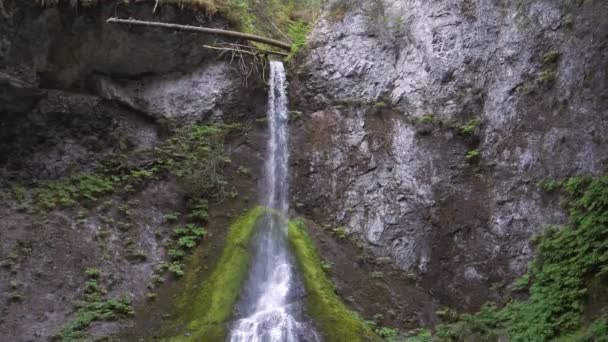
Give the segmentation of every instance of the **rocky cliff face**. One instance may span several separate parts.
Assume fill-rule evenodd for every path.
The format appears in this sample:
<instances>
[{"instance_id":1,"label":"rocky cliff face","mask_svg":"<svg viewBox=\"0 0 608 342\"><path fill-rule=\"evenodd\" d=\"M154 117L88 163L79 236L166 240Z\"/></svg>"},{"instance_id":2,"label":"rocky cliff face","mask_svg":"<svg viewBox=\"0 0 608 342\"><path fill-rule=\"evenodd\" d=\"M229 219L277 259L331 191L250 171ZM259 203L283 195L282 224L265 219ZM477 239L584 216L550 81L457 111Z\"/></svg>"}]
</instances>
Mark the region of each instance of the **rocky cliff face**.
<instances>
[{"instance_id":1,"label":"rocky cliff face","mask_svg":"<svg viewBox=\"0 0 608 342\"><path fill-rule=\"evenodd\" d=\"M128 4L120 1L105 1L90 7L72 6L67 1L44 9L33 1L0 1L0 199L3 204L0 213L0 334L5 341L47 341L60 334L67 323L88 318L75 308L75 302L89 295L99 301L124 295L135 307L146 303L146 297L167 275L156 274L167 258L167 244L175 227L188 221L188 187L166 174L153 176L144 170L142 180L63 206L45 205L36 197L38 191L56 179L64 195L82 186L60 183L81 172L98 171L110 164L119 165L118 177L127 170L143 170L159 162L152 157L154 149L177 126L211 121L247 123L264 114L265 92L258 82L244 83L240 74L229 62L203 48L204 44L212 44L216 38L203 35L114 26L104 23L109 16L219 27L228 25L221 17L210 18L199 11L168 5L154 9L154 0ZM234 158L234 162L222 168L222 175L231 181L228 191L241 196L217 207L210 200L209 213L215 219L206 228L211 237L200 260L220 255L222 238L231 219L256 196L255 176L264 144L248 140L264 139L258 133L226 139L226 158ZM94 338L115 334L125 326L125 322L98 322L78 328ZM97 271L92 283L85 273L88 268ZM158 311L158 321L164 320L165 311Z\"/></svg>"},{"instance_id":2,"label":"rocky cliff face","mask_svg":"<svg viewBox=\"0 0 608 342\"><path fill-rule=\"evenodd\" d=\"M213 116L220 119L237 97L244 96L240 77L226 61L217 60L217 54L205 49L202 45L211 44L218 38L202 35L155 30L121 27L104 23L106 19L113 16L219 27L225 27L227 23L218 18L211 20L200 12L162 5L155 14L149 1L129 5L111 1L91 7L72 7L66 4L45 8L33 2L4 1L5 15L1 17L2 43L0 50L0 112L3 116L0 167L5 179L35 179L55 178L79 169L89 169L110 152L119 153L136 148L150 148L160 135L158 121L198 122Z\"/></svg>"},{"instance_id":3,"label":"rocky cliff face","mask_svg":"<svg viewBox=\"0 0 608 342\"><path fill-rule=\"evenodd\" d=\"M438 310L445 306L472 311L488 300L503 301L507 286L524 271L533 251L529 238L545 226L566 220L557 198L540 190L539 180L605 172L608 166L608 26L606 1L378 0L330 0L311 33L307 51L291 64L290 91L292 112L292 209L310 220L311 233L332 274L338 293L367 319L381 312L387 325L401 328L435 324ZM0 208L0 317L0 334L14 341L46 340L76 315L72 303L86 292L85 268L101 267L104 297L127 293L138 308L136 330L126 334L128 340L151 335L150 324L161 326L174 303L172 284L166 292L149 285L165 257L174 226L189 223L185 186L170 176L159 176L70 207L39 212L28 206L20 189L97 168L106 160L122 160L124 170L154 164L146 152L163 141L172 126L209 120L248 123L251 131L228 139L226 150L232 162L222 170L235 195L222 203L210 203L209 237L196 255L207 261L220 254L226 225L238 212L255 204L256 178L262 164L264 126L253 119L263 116L266 95L260 84L246 84L230 63L201 48L216 38L201 35L105 25L109 16L226 27L226 21L169 5L153 11L155 1L106 1L91 7L61 5L44 9L32 1L0 0L0 197L6 205ZM95 337L109 336L124 328L124 323L93 323L88 332ZM151 288L159 292L158 305L152 311L144 299ZM168 222L166 215L175 212L182 214L177 222ZM196 268L196 278L206 270Z\"/></svg>"},{"instance_id":4,"label":"rocky cliff face","mask_svg":"<svg viewBox=\"0 0 608 342\"><path fill-rule=\"evenodd\" d=\"M305 112L297 131L294 201L307 216L330 227L343 227L354 239L360 239L379 256L389 256L401 270L414 274L441 304L469 310L488 300L500 300L510 282L524 271L533 251L528 238L547 224L563 223L565 216L555 199L543 193L537 183L544 179L605 172L608 165L608 143L607 43L608 25L600 13L608 13L608 5L603 1L570 2L544 1L497 2L493 1L330 1L321 20L314 27L306 56L292 84L293 102Z\"/></svg>"}]
</instances>

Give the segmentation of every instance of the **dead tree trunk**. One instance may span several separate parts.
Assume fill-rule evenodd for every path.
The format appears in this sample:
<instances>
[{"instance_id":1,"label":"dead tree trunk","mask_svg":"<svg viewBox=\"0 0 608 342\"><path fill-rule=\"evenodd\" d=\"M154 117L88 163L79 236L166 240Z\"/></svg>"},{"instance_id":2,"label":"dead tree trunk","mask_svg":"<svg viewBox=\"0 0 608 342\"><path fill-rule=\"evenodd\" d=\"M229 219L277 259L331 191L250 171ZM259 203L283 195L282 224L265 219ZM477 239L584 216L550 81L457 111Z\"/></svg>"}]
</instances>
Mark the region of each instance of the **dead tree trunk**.
<instances>
[{"instance_id":1,"label":"dead tree trunk","mask_svg":"<svg viewBox=\"0 0 608 342\"><path fill-rule=\"evenodd\" d=\"M154 27L186 31L190 31L208 34L214 34L233 37L240 38L265 44L279 48L288 51L292 50L290 44L277 40L261 36L234 31L219 29L177 24L157 22L143 21L131 19L121 19L112 17L107 20L108 23L112 23L143 26Z\"/></svg>"}]
</instances>

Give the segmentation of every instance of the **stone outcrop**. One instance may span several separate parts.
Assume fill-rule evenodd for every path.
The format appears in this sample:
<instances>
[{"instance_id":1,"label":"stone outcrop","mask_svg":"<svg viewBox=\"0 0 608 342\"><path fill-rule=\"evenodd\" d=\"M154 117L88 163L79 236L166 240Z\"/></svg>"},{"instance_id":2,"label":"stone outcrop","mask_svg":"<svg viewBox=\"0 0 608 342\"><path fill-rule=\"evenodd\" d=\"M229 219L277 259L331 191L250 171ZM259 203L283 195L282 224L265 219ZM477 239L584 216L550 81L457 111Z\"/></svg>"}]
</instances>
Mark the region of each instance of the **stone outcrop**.
<instances>
[{"instance_id":1,"label":"stone outcrop","mask_svg":"<svg viewBox=\"0 0 608 342\"><path fill-rule=\"evenodd\" d=\"M506 286L525 270L533 250L528 238L547 224L563 223L566 217L553 197L544 193L536 184L543 179L605 172L608 163L607 78L606 38L608 24L599 13L607 13L607 3L599 1L562 5L554 1L524 1L518 5L493 1L330 1L310 36L309 48L291 83L295 107L304 111L302 122L294 131L300 140L294 144L296 169L294 201L299 203L299 210L319 222L342 227L381 256L389 256L403 271L414 273L443 304L464 308L476 307L488 299L500 300Z\"/></svg>"},{"instance_id":2,"label":"stone outcrop","mask_svg":"<svg viewBox=\"0 0 608 342\"><path fill-rule=\"evenodd\" d=\"M211 45L221 37L149 28L140 28L107 24L105 19L114 16L225 28L229 23L220 18L211 19L200 12L166 4L153 13L154 1L145 1L129 4L118 1L107 1L91 7L73 6L66 2L45 9L34 2L3 1L6 15L0 16L0 104L2 151L0 159L0 174L4 180L17 179L36 180L59 177L75 171L94 167L97 161L111 153L120 153L133 149L150 148L161 132L158 121L199 122L212 117L222 119L227 115L222 111L239 104L234 100L242 100L245 87L240 74L226 60L219 58L217 52L206 49L202 45ZM248 93L253 95L257 88L253 86Z\"/></svg>"}]
</instances>

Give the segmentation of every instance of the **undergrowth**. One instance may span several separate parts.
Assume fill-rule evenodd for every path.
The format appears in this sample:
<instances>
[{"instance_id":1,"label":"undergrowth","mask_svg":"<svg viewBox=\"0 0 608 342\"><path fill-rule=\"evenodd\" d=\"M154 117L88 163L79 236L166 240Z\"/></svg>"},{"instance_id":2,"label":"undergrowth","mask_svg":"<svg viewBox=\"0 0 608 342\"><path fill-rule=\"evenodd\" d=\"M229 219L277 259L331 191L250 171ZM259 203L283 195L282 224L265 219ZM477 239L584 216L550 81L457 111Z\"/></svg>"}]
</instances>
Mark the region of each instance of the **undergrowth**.
<instances>
[{"instance_id":1,"label":"undergrowth","mask_svg":"<svg viewBox=\"0 0 608 342\"><path fill-rule=\"evenodd\" d=\"M224 151L224 143L226 134L231 130L237 130L242 126L214 124L210 125L196 125L183 128L177 131L175 135L155 150L167 171L183 181L184 187L192 196L196 197L206 194L210 197L224 198L226 194L225 188L226 184L223 174L223 167L230 162Z\"/></svg>"},{"instance_id":2,"label":"undergrowth","mask_svg":"<svg viewBox=\"0 0 608 342\"><path fill-rule=\"evenodd\" d=\"M93 321L111 321L132 316L134 312L129 299L125 296L106 299L102 299L102 291L99 284L100 278L100 272L96 269L86 269L87 281L85 284L83 299L75 302L75 318L64 325L56 337L64 342L78 341L87 340L86 330Z\"/></svg>"},{"instance_id":3,"label":"undergrowth","mask_svg":"<svg viewBox=\"0 0 608 342\"><path fill-rule=\"evenodd\" d=\"M300 21L289 25L288 30L288 34L290 38L292 43L291 47L291 51L288 57L289 60L294 57L306 46L307 42L307 36L311 29L310 25L307 22Z\"/></svg>"},{"instance_id":4,"label":"undergrowth","mask_svg":"<svg viewBox=\"0 0 608 342\"><path fill-rule=\"evenodd\" d=\"M198 243L208 232L202 227L192 224L186 224L185 226L179 227L174 229L172 239L168 248L168 254L171 259L171 263L167 265L167 270L180 278L184 274L183 269L184 265L182 260L187 256L189 251L193 249Z\"/></svg>"},{"instance_id":5,"label":"undergrowth","mask_svg":"<svg viewBox=\"0 0 608 342\"><path fill-rule=\"evenodd\" d=\"M224 151L225 135L232 130L242 129L237 125L226 125L212 124L210 125L195 125L182 128L176 131L173 137L167 140L153 151L153 161L143 166L129 167L122 163L119 158L107 161L95 171L81 172L64 178L42 182L29 189L21 185L11 184L7 192L18 204L20 210L28 211L35 209L42 211L74 206L87 201L96 201L101 197L112 193L129 192L148 181L170 173L179 179L188 196L194 198L213 198L221 200L226 196L225 188L227 184L223 175L223 167L230 162ZM206 207L193 208L192 216L206 215Z\"/></svg>"},{"instance_id":6,"label":"undergrowth","mask_svg":"<svg viewBox=\"0 0 608 342\"><path fill-rule=\"evenodd\" d=\"M585 303L590 291L589 286L590 282L598 282L605 288L608 274L608 174L594 178L584 177L575 177L560 181L543 182L543 188L553 191L559 190L566 200L565 207L569 214L569 223L563 226L550 226L544 232L533 239L536 250L536 255L530 264L528 272L518 281L517 288L527 290L530 297L525 301L513 301L501 308L487 304L479 313L461 315L446 323L438 326L432 334L428 330L422 331L410 341L435 341L474 340L495 341L502 337L506 337L513 341L544 341L556 339L560 341L608 341L608 313L604 312L589 323L585 323L594 317L585 317ZM424 340L424 335L430 338Z\"/></svg>"}]
</instances>

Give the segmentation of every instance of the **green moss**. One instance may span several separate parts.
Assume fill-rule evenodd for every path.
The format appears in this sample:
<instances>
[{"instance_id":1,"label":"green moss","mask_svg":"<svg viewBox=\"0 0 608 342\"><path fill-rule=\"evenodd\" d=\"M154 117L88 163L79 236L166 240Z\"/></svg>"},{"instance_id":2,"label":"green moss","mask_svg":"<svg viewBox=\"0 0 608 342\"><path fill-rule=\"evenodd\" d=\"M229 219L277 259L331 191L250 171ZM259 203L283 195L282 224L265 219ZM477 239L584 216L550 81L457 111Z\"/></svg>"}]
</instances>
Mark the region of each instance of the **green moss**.
<instances>
[{"instance_id":1,"label":"green moss","mask_svg":"<svg viewBox=\"0 0 608 342\"><path fill-rule=\"evenodd\" d=\"M309 315L314 319L327 342L340 341L347 341L351 342L362 341L373 341L380 340L357 314L346 307L335 293L333 285L324 272L321 261L310 238L304 230L303 224L289 221L289 242L296 259L307 293L307 307Z\"/></svg>"},{"instance_id":2,"label":"green moss","mask_svg":"<svg viewBox=\"0 0 608 342\"><path fill-rule=\"evenodd\" d=\"M188 336L180 336L172 338L171 341L221 341L225 339L227 323L230 319L242 285L248 272L250 260L249 244L258 220L266 211L261 207L256 207L245 214L232 224L229 231L223 253L210 276L204 282L193 298L187 294L193 293L187 289L179 304L186 312L179 320L189 322L187 328L192 333ZM185 279L190 285L190 289L194 289L198 284L198 279L193 274Z\"/></svg>"}]
</instances>

